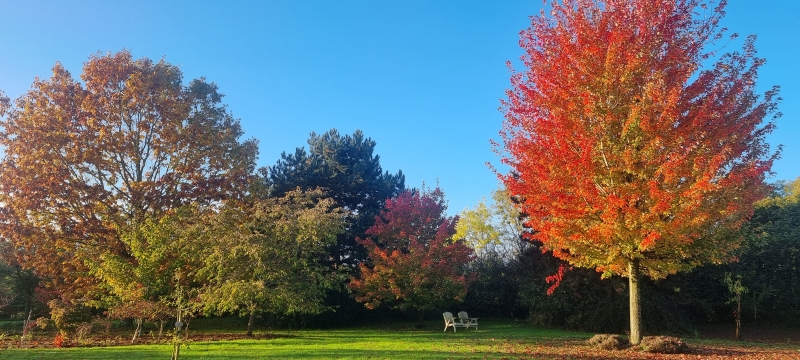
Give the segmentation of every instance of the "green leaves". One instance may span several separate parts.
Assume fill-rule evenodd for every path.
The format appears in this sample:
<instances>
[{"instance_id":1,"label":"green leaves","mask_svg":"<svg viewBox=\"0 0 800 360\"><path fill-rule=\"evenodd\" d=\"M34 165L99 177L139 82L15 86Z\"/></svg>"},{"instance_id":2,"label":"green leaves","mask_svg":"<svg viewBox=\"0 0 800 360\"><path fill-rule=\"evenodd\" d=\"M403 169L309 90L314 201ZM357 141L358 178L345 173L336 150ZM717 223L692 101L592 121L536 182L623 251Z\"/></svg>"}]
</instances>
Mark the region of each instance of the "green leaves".
<instances>
[{"instance_id":1,"label":"green leaves","mask_svg":"<svg viewBox=\"0 0 800 360\"><path fill-rule=\"evenodd\" d=\"M339 284L342 275L332 272L325 262L326 246L336 242L336 237L343 229L345 213L330 198L326 198L321 190L302 191L298 190L289 191L284 197L259 200L247 208L224 208L215 218L210 230L215 236L205 237L207 243L199 250L197 256L204 261L199 276L205 284L201 290L200 297L205 311L215 313L238 312L242 314L264 312L279 314L308 313L315 314L326 309L322 304L326 290L331 289Z\"/></svg>"}]
</instances>

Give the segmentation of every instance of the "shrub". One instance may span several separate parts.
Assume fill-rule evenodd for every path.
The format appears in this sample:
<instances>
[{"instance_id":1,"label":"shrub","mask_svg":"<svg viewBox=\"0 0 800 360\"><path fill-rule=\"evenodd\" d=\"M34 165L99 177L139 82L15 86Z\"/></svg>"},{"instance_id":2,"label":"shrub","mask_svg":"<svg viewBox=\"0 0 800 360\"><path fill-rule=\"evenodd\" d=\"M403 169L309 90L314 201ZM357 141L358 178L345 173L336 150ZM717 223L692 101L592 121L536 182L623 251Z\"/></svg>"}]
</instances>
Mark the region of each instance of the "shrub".
<instances>
[{"instance_id":1,"label":"shrub","mask_svg":"<svg viewBox=\"0 0 800 360\"><path fill-rule=\"evenodd\" d=\"M71 304L57 300L51 300L48 304L51 310L51 317L59 331L65 334L73 332L80 324L91 321L90 309L82 305Z\"/></svg>"},{"instance_id":2,"label":"shrub","mask_svg":"<svg viewBox=\"0 0 800 360\"><path fill-rule=\"evenodd\" d=\"M92 323L88 322L79 323L76 329L77 342L82 343L85 337L91 333L92 327Z\"/></svg>"},{"instance_id":3,"label":"shrub","mask_svg":"<svg viewBox=\"0 0 800 360\"><path fill-rule=\"evenodd\" d=\"M647 336L642 339L640 345L641 349L646 352L668 354L687 353L689 350L688 346L679 338L664 336Z\"/></svg>"},{"instance_id":4,"label":"shrub","mask_svg":"<svg viewBox=\"0 0 800 360\"><path fill-rule=\"evenodd\" d=\"M47 330L51 329L55 326L54 322L50 318L44 317L40 317L36 319L36 326L37 326L42 330Z\"/></svg>"},{"instance_id":5,"label":"shrub","mask_svg":"<svg viewBox=\"0 0 800 360\"><path fill-rule=\"evenodd\" d=\"M607 334L597 334L587 341L588 344L593 347L606 350L617 350L625 348L628 346L628 342L619 335Z\"/></svg>"},{"instance_id":6,"label":"shrub","mask_svg":"<svg viewBox=\"0 0 800 360\"><path fill-rule=\"evenodd\" d=\"M54 347L59 348L60 348L64 346L65 337L59 332L55 337L53 343Z\"/></svg>"}]
</instances>

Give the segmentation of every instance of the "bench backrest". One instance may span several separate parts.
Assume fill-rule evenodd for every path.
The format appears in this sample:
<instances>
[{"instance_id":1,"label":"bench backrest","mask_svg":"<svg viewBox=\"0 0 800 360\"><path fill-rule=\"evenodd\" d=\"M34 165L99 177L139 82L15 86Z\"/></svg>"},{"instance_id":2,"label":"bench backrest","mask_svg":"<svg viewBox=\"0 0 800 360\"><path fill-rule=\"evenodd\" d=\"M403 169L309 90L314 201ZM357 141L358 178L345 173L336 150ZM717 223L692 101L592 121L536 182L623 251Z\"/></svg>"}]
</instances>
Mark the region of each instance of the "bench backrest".
<instances>
[{"instance_id":1,"label":"bench backrest","mask_svg":"<svg viewBox=\"0 0 800 360\"><path fill-rule=\"evenodd\" d=\"M449 323L449 322L453 322L454 320L453 314L449 312L444 312L443 315L445 321Z\"/></svg>"}]
</instances>

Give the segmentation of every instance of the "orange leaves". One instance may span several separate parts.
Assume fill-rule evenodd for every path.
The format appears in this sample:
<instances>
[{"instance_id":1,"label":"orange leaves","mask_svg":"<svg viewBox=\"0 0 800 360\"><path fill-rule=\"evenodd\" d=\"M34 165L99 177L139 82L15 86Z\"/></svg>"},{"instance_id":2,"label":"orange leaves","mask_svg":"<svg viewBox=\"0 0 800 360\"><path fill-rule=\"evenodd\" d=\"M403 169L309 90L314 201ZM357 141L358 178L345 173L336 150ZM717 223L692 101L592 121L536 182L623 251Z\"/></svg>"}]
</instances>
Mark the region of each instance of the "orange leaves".
<instances>
[{"instance_id":1,"label":"orange leaves","mask_svg":"<svg viewBox=\"0 0 800 360\"><path fill-rule=\"evenodd\" d=\"M537 231L531 236L565 260L588 267L601 267L615 273L624 273L628 260L651 256L645 273L659 278L687 263L678 254L691 253L696 263L719 260L725 251L704 252L697 250L703 246L720 246L722 229L734 229L752 212L752 201L765 195L763 180L777 154L769 152L765 137L775 124L759 125L776 107L774 90L759 100L754 91L756 73L763 60L756 58L751 41L746 42L744 53L721 56L713 69L697 73L707 55L702 52L718 37L717 23L723 14L720 6L701 20L692 14L699 1L604 0L590 1L569 0L552 2L552 15L532 17L531 27L521 33L524 69L513 74L504 107L506 119L501 136L510 173L501 177L511 194L520 197L520 210L528 216L526 224ZM692 245L692 252L679 250Z\"/></svg>"},{"instance_id":2,"label":"orange leaves","mask_svg":"<svg viewBox=\"0 0 800 360\"><path fill-rule=\"evenodd\" d=\"M83 257L97 258L102 252L113 252L125 256L125 248L116 233L117 229L188 203L206 204L240 196L254 165L256 148L253 142L239 142L240 130L238 124L219 101L198 100L190 95L190 89L182 85L182 76L178 68L163 61L155 63L146 58L134 60L128 50L113 54L96 54L85 63L80 83L60 64L54 65L52 78L34 81L31 90L16 100L13 108L1 107L8 112L1 125L0 143L6 150L0 168L0 201L10 209L0 220L0 235L27 249L57 247L77 271L64 272L46 251L26 258L24 266L36 266L42 275L50 277L88 277ZM83 244L80 254L71 250L75 243ZM217 87L208 84L213 93Z\"/></svg>"}]
</instances>

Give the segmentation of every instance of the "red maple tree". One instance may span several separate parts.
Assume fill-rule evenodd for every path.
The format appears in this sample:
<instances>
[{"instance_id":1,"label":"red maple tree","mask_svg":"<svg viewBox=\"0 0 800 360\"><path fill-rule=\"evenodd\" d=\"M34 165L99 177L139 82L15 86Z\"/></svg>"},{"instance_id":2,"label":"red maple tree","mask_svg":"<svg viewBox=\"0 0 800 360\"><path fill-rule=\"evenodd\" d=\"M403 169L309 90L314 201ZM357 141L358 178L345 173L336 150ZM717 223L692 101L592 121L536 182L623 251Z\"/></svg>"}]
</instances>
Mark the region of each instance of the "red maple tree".
<instances>
[{"instance_id":1,"label":"red maple tree","mask_svg":"<svg viewBox=\"0 0 800 360\"><path fill-rule=\"evenodd\" d=\"M551 2L548 14L532 17L531 27L521 33L524 71L514 72L504 105L506 119L501 133L505 154L502 160L512 170L501 177L511 194L520 200L519 208L527 217L527 226L537 230L527 236L572 265L596 269L605 276L616 274L630 278L631 340L635 345L640 340L638 282L640 274L656 279L709 262L716 263L730 260L739 240L734 231L753 213L753 203L764 196L769 187L763 182L778 154L771 151L764 137L774 129L774 118L762 126L763 119L776 112L777 86L760 97L754 92L758 69L765 61L757 57L753 37L745 39L742 52L718 54L706 50L723 36L717 22L724 16L725 0L714 6L700 0L567 0ZM713 66L703 70L703 65L715 58Z\"/></svg>"},{"instance_id":2,"label":"red maple tree","mask_svg":"<svg viewBox=\"0 0 800 360\"><path fill-rule=\"evenodd\" d=\"M356 300L364 303L367 308L373 309L385 303L403 310L413 307L420 312L464 300L466 294L469 277L461 273L462 267L474 257L473 250L460 241L453 239L457 217L447 217L443 191L437 188L431 191L406 191L396 198L388 200L373 226L367 230L367 239L357 239L369 251L368 264L360 264L361 277L351 279L349 286L356 294Z\"/></svg>"}]
</instances>

